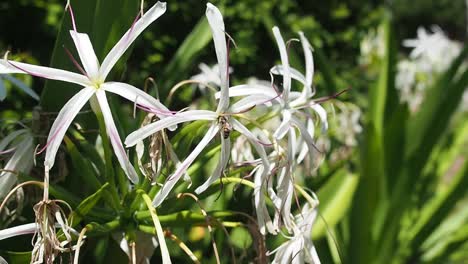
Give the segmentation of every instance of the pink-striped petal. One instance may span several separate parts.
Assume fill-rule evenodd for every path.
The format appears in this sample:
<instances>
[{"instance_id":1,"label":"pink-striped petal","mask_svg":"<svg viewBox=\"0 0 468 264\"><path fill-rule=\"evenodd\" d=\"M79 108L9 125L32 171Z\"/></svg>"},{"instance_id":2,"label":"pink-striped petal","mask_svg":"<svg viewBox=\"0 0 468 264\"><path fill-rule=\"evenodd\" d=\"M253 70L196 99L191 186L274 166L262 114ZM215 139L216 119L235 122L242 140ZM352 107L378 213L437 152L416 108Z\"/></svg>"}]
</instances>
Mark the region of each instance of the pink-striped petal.
<instances>
[{"instance_id":1,"label":"pink-striped petal","mask_svg":"<svg viewBox=\"0 0 468 264\"><path fill-rule=\"evenodd\" d=\"M231 148L231 142L229 137L225 139L222 133L220 133L221 143L221 154L220 159L212 175L200 186L195 190L195 193L199 194L203 192L215 181L220 178L220 177L227 165L229 160Z\"/></svg>"},{"instance_id":2,"label":"pink-striped petal","mask_svg":"<svg viewBox=\"0 0 468 264\"><path fill-rule=\"evenodd\" d=\"M197 120L216 120L218 116L215 112L204 110L193 110L189 111L178 113L172 116L162 119L143 127L135 131L128 135L125 141L125 145L128 147L134 146L138 142L159 131L166 128L185 122Z\"/></svg>"},{"instance_id":3,"label":"pink-striped petal","mask_svg":"<svg viewBox=\"0 0 468 264\"><path fill-rule=\"evenodd\" d=\"M40 66L8 60L0 59L0 74L4 74L15 73L27 74L38 77L47 79L63 81L77 84L83 86L87 86L91 84L89 80L86 76L79 74L63 70L48 67Z\"/></svg>"},{"instance_id":4,"label":"pink-striped petal","mask_svg":"<svg viewBox=\"0 0 468 264\"><path fill-rule=\"evenodd\" d=\"M100 89L96 91L96 96L101 110L103 115L108 135L116 156L122 168L129 179L134 183L138 183L139 179L137 174L134 168L130 162L128 158L125 150L123 146L119 135L112 116L111 110L108 103L105 92L105 91Z\"/></svg>"},{"instance_id":5,"label":"pink-striped petal","mask_svg":"<svg viewBox=\"0 0 468 264\"><path fill-rule=\"evenodd\" d=\"M73 40L79 56L83 66L89 78L92 80L98 81L95 79L98 78L99 72L99 63L94 50L91 42L88 35L84 33L80 33L70 30L70 34ZM99 81L104 81L103 79Z\"/></svg>"},{"instance_id":6,"label":"pink-striped petal","mask_svg":"<svg viewBox=\"0 0 468 264\"><path fill-rule=\"evenodd\" d=\"M55 158L56 154L64 136L68 128L78 113L88 101L95 92L96 90L92 87L86 87L81 90L75 95L63 106L58 115L51 128L47 141L47 147L44 165L50 169L54 166Z\"/></svg>"},{"instance_id":7,"label":"pink-striped petal","mask_svg":"<svg viewBox=\"0 0 468 264\"><path fill-rule=\"evenodd\" d=\"M228 56L226 39L225 34L225 28L223 18L221 13L218 8L210 3L207 3L206 16L212 32L219 69L220 78L221 82L220 89L221 92L220 99L217 110L217 112L224 112L228 109L229 105L229 81Z\"/></svg>"},{"instance_id":8,"label":"pink-striped petal","mask_svg":"<svg viewBox=\"0 0 468 264\"><path fill-rule=\"evenodd\" d=\"M145 13L121 38L108 54L103 61L100 70L100 74L101 78L105 79L109 73L116 63L125 52L139 35L153 22L166 12L166 2L157 2L154 6Z\"/></svg>"},{"instance_id":9,"label":"pink-striped petal","mask_svg":"<svg viewBox=\"0 0 468 264\"><path fill-rule=\"evenodd\" d=\"M101 88L105 90L123 97L128 100L136 103L146 109L151 111L160 117L164 117L173 115L173 113L157 99L156 99L142 90L128 84L119 82L107 82L103 84L102 83Z\"/></svg>"},{"instance_id":10,"label":"pink-striped petal","mask_svg":"<svg viewBox=\"0 0 468 264\"><path fill-rule=\"evenodd\" d=\"M196 158L209 143L218 132L219 130L219 126L213 123L208 130L205 135L199 143L189 155L181 164L181 165L177 167L176 171L167 178L163 186L156 195L153 201L153 206L157 207L161 204L175 185L190 166Z\"/></svg>"}]
</instances>

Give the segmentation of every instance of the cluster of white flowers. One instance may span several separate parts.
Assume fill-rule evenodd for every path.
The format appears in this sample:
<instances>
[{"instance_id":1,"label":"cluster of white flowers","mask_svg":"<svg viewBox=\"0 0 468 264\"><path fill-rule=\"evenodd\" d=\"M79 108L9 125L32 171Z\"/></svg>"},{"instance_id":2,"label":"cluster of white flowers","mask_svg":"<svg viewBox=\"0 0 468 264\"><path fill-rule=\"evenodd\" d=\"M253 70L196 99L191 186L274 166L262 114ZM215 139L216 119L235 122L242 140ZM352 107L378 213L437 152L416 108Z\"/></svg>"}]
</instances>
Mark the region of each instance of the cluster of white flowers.
<instances>
[{"instance_id":1,"label":"cluster of white flowers","mask_svg":"<svg viewBox=\"0 0 468 264\"><path fill-rule=\"evenodd\" d=\"M401 61L397 64L398 69L397 73L396 86L400 91L400 101L408 103L409 107L412 112L417 111L424 97L425 92L430 85L433 84L438 75L447 70L451 63L461 51L462 47L461 43L452 40L448 38L439 26L432 26L430 32L420 26L417 31L417 38L404 40L403 45L412 49L408 58Z\"/></svg>"},{"instance_id":2,"label":"cluster of white flowers","mask_svg":"<svg viewBox=\"0 0 468 264\"><path fill-rule=\"evenodd\" d=\"M411 49L408 57L398 61L397 67L396 86L400 93L400 101L407 103L412 112L417 111L424 98L425 92L429 86L433 84L437 77L449 67L452 62L460 53L463 45L459 42L449 39L439 26L432 26L430 31L420 26L417 30L417 38L404 40L402 44L406 47ZM371 63L377 59L383 58L384 52L384 37L380 29L376 32L372 31L361 41L361 62L366 65Z\"/></svg>"},{"instance_id":3,"label":"cluster of white flowers","mask_svg":"<svg viewBox=\"0 0 468 264\"><path fill-rule=\"evenodd\" d=\"M249 83L230 87L229 49L222 15L214 5L207 3L206 15L212 32L218 64L211 69L205 65L201 69L207 74L197 76L198 82L207 82L220 87L215 97L219 102L215 110L194 109L177 111L171 111L159 101L137 88L125 83L104 81L117 61L141 32L166 11L166 4L158 2L133 24L100 64L87 34L78 32L74 23L70 33L83 66L74 60L82 74L7 60L0 60L0 73L24 73L44 78L69 82L84 86L81 90L67 102L59 113L51 129L47 142L44 166L47 184L49 171L54 164L57 151L70 124L83 106L90 100L93 111L104 119L108 135L116 156L124 172L133 183L137 183L139 178L126 153L115 125L106 95L113 92L132 102L139 108L151 113L153 122L145 125L127 136L125 143L127 147L141 146L143 140L165 129L176 130L180 123L202 120L210 123L203 137L189 155L181 161L174 161L175 169L166 179L153 201L153 206L160 206L182 177L188 177L187 170L213 139L219 137L221 144L220 158L214 170L204 183L195 189L196 194L202 193L223 175L232 154L235 161L248 163L252 168L255 187L253 198L261 234L277 234L283 226L293 237L277 250L275 262L282 263L286 261L320 263L310 238L311 227L317 213L316 203L303 206L303 213L294 218L291 214L295 192L295 170L306 160L315 167L318 153L314 140L315 124L320 121L322 132L328 129L327 114L323 107L312 99L315 93L312 82L314 73L312 48L303 33L299 33L305 59L305 74L301 73L290 66L285 42L278 28L274 26L273 30L282 63L269 70L273 81ZM231 149L231 133L234 129L241 134ZM273 219L267 208L266 199L271 199L274 207ZM298 81L301 91L292 91L292 80ZM274 76L280 76L282 80L280 87L275 86ZM261 118L268 120L265 124L255 122ZM233 104L231 97L241 97ZM47 203L48 196L44 195L43 204ZM250 146L255 150L255 154L249 152ZM136 150L141 159L141 148ZM162 248L164 241L158 241Z\"/></svg>"}]
</instances>

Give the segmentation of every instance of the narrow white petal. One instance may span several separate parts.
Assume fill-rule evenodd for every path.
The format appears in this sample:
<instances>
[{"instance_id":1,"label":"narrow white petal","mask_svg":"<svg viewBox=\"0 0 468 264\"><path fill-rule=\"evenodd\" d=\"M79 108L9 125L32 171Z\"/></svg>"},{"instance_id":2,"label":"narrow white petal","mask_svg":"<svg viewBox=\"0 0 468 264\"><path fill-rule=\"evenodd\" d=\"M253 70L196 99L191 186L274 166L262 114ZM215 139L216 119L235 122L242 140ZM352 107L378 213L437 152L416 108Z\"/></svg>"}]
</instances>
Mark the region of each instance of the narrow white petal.
<instances>
[{"instance_id":1,"label":"narrow white petal","mask_svg":"<svg viewBox=\"0 0 468 264\"><path fill-rule=\"evenodd\" d=\"M86 76L79 74L63 70L48 67L40 66L24 63L13 61L8 61L0 58L0 74L18 73L31 75L43 78L68 82L78 84L84 86L90 85L90 81Z\"/></svg>"},{"instance_id":2,"label":"narrow white petal","mask_svg":"<svg viewBox=\"0 0 468 264\"><path fill-rule=\"evenodd\" d=\"M177 182L190 166L196 158L209 143L213 138L219 130L218 125L214 124L210 126L210 127L205 135L199 143L189 155L181 164L181 165L177 167L176 171L166 179L166 181L155 197L153 201L153 206L158 207L167 196Z\"/></svg>"},{"instance_id":3,"label":"narrow white petal","mask_svg":"<svg viewBox=\"0 0 468 264\"><path fill-rule=\"evenodd\" d=\"M215 181L220 178L221 175L226 167L229 160L231 148L231 142L229 136L228 138L224 138L223 133L220 133L221 141L221 154L220 159L212 175L200 186L195 190L195 193L199 194L203 192Z\"/></svg>"},{"instance_id":4,"label":"narrow white petal","mask_svg":"<svg viewBox=\"0 0 468 264\"><path fill-rule=\"evenodd\" d=\"M220 78L221 82L220 88L221 93L220 100L218 105L217 112L224 112L228 109L229 105L229 93L228 89L229 87L228 74L229 76L227 46L225 34L225 28L223 18L218 8L211 4L212 3L207 3L206 15L212 32L219 69Z\"/></svg>"},{"instance_id":5,"label":"narrow white petal","mask_svg":"<svg viewBox=\"0 0 468 264\"><path fill-rule=\"evenodd\" d=\"M282 63L284 69L283 80L283 97L285 101L288 101L288 98L291 87L291 80L289 62L288 56L285 44L278 27L274 26L276 27L273 27L273 33L278 46Z\"/></svg>"},{"instance_id":6,"label":"narrow white petal","mask_svg":"<svg viewBox=\"0 0 468 264\"><path fill-rule=\"evenodd\" d=\"M291 78L292 78L298 81L302 84L305 85L307 84L306 77L301 73L297 70L291 67L289 67L290 73ZM284 69L285 69L283 65L276 65L270 69L270 73L276 75L284 75L285 73Z\"/></svg>"},{"instance_id":7,"label":"narrow white petal","mask_svg":"<svg viewBox=\"0 0 468 264\"><path fill-rule=\"evenodd\" d=\"M328 128L327 114L325 110L322 106L318 104L315 104L310 107L318 114L318 115L321 121L322 125L322 131L326 131Z\"/></svg>"},{"instance_id":8,"label":"narrow white petal","mask_svg":"<svg viewBox=\"0 0 468 264\"><path fill-rule=\"evenodd\" d=\"M257 95L253 95L245 97L235 103L231 106L231 111L234 113L241 113L247 110L252 107L264 104L269 106L273 103L271 102L275 102L278 100L272 100L271 96L267 96L258 94ZM280 96L276 99L281 100Z\"/></svg>"},{"instance_id":9,"label":"narrow white petal","mask_svg":"<svg viewBox=\"0 0 468 264\"><path fill-rule=\"evenodd\" d=\"M244 96L255 95L259 94L262 95L269 96L272 98L278 96L277 92L270 86L266 86L261 84L242 84L244 85L240 85L234 86L229 88L229 96L232 97ZM215 93L215 98L218 99L220 98L220 92L216 92L218 93Z\"/></svg>"},{"instance_id":10,"label":"narrow white petal","mask_svg":"<svg viewBox=\"0 0 468 264\"><path fill-rule=\"evenodd\" d=\"M291 113L289 110L286 109L282 111L282 121L280 125L276 131L275 132L273 136L278 139L282 139L286 134L289 129L290 125Z\"/></svg>"},{"instance_id":11,"label":"narrow white petal","mask_svg":"<svg viewBox=\"0 0 468 264\"><path fill-rule=\"evenodd\" d=\"M97 90L96 94L104 119L108 135L116 156L122 168L129 179L134 183L138 183L139 179L137 174L134 168L130 162L128 158L125 150L123 146L119 135L112 116L111 110L108 104L105 92L104 90Z\"/></svg>"},{"instance_id":12,"label":"narrow white petal","mask_svg":"<svg viewBox=\"0 0 468 264\"><path fill-rule=\"evenodd\" d=\"M81 90L75 95L63 106L53 124L49 133L47 141L48 146L47 147L45 158L44 165L49 167L50 170L53 166L55 161L55 157L59 147L66 132L71 123L74 119L77 114L96 91L93 87L86 87Z\"/></svg>"},{"instance_id":13,"label":"narrow white petal","mask_svg":"<svg viewBox=\"0 0 468 264\"><path fill-rule=\"evenodd\" d=\"M159 131L166 128L185 122L197 120L216 120L218 115L214 112L205 110L193 110L189 111L183 112L176 114L157 121L141 128L135 131L128 135L125 141L126 146L130 147L134 145L138 142Z\"/></svg>"},{"instance_id":14,"label":"narrow white petal","mask_svg":"<svg viewBox=\"0 0 468 264\"><path fill-rule=\"evenodd\" d=\"M312 48L310 44L305 36L303 32L299 32L300 37L304 53L305 61L305 76L306 82L304 87L304 91L305 96L309 97L312 96L312 84L314 72L314 65L313 61Z\"/></svg>"},{"instance_id":15,"label":"narrow white petal","mask_svg":"<svg viewBox=\"0 0 468 264\"><path fill-rule=\"evenodd\" d=\"M294 124L299 130L301 134L301 137L306 144L309 154L309 158L311 161L312 162L314 158L315 154L315 150L314 143L312 136L309 134L308 130L301 121L296 118L293 116L291 119L292 124ZM301 145L298 145L298 147L301 147ZM299 161L296 162L299 163Z\"/></svg>"},{"instance_id":16,"label":"narrow white petal","mask_svg":"<svg viewBox=\"0 0 468 264\"><path fill-rule=\"evenodd\" d=\"M83 66L90 79L94 79L98 77L99 73L99 63L88 35L84 33L80 33L70 30L70 34L73 40L79 56Z\"/></svg>"},{"instance_id":17,"label":"narrow white petal","mask_svg":"<svg viewBox=\"0 0 468 264\"><path fill-rule=\"evenodd\" d=\"M108 82L101 85L101 88L112 93L117 94L121 96L130 101L135 102L140 105L146 108L151 110L161 118L171 114L168 108L162 104L159 100L155 98L143 91L131 85L125 83L117 82Z\"/></svg>"},{"instance_id":18,"label":"narrow white petal","mask_svg":"<svg viewBox=\"0 0 468 264\"><path fill-rule=\"evenodd\" d=\"M31 234L35 233L38 229L38 227L36 223L28 223L30 224L25 224L5 229L1 230L0 231L0 240L6 239L12 237L27 234Z\"/></svg>"},{"instance_id":19,"label":"narrow white petal","mask_svg":"<svg viewBox=\"0 0 468 264\"><path fill-rule=\"evenodd\" d=\"M308 149L307 145L304 145L300 141L299 146L301 146L302 144L302 147L300 151L298 156L297 161L298 164L302 162L307 154L308 153ZM307 124L306 129L307 127L307 132L310 136L313 139L315 132L315 128L312 119L308 118L310 119L307 119ZM303 141L305 140L301 138L301 141ZM312 166L312 163L311 164Z\"/></svg>"},{"instance_id":20,"label":"narrow white petal","mask_svg":"<svg viewBox=\"0 0 468 264\"><path fill-rule=\"evenodd\" d=\"M108 54L103 61L100 70L100 75L104 80L116 63L134 41L149 25L165 13L166 9L166 2L158 2L150 9L128 30L117 43Z\"/></svg>"},{"instance_id":21,"label":"narrow white petal","mask_svg":"<svg viewBox=\"0 0 468 264\"><path fill-rule=\"evenodd\" d=\"M245 136L256 150L262 161L262 167L258 169L255 175L254 182L255 186L254 197L255 206L261 233L265 234L267 230L269 233L276 234L278 231L272 223L272 222L266 207L264 189L268 189L268 192L274 202L277 200L273 190L268 188L266 183L269 180L267 179L270 165L266 152L264 148L258 141L254 134L249 130L241 123L233 118L232 122L234 129L238 131Z\"/></svg>"}]
</instances>

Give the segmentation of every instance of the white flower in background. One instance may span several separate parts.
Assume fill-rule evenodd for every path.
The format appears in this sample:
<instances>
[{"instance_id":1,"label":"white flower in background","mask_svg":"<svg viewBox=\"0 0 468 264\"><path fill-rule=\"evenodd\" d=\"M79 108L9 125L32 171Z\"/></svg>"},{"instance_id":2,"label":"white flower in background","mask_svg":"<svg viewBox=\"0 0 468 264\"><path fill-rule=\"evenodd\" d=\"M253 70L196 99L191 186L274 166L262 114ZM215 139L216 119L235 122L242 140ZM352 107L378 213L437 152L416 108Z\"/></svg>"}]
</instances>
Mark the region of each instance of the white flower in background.
<instances>
[{"instance_id":1,"label":"white flower in background","mask_svg":"<svg viewBox=\"0 0 468 264\"><path fill-rule=\"evenodd\" d=\"M368 65L381 58L383 58L385 51L385 45L383 35L383 28L378 26L377 30L372 30L368 32L366 36L365 35L360 44L360 53L359 62L363 65Z\"/></svg>"},{"instance_id":2,"label":"white flower in background","mask_svg":"<svg viewBox=\"0 0 468 264\"><path fill-rule=\"evenodd\" d=\"M162 15L166 10L166 3L158 2L139 19L134 24L122 37L105 58L100 65L87 34L77 32L74 20L72 20L74 29L70 33L83 66L83 68L74 60L75 65L79 68L82 74L46 67L33 65L7 60L0 60L0 73L24 73L44 78L74 83L84 87L66 103L59 113L50 131L47 141L47 150L44 164L47 171L53 167L57 151L66 132L74 118L87 102L91 99L91 105L96 113L102 112L109 137L115 153L122 168L132 182L138 182L138 177L126 154L117 131L107 99L106 92L115 93L135 103L142 108L148 111L168 114L168 109L155 99L141 90L126 83L112 82L105 82L106 78L115 64L145 28Z\"/></svg>"},{"instance_id":3,"label":"white flower in background","mask_svg":"<svg viewBox=\"0 0 468 264\"><path fill-rule=\"evenodd\" d=\"M357 145L357 135L361 133L363 129L359 122L362 115L361 109L357 105L350 103L345 103L338 101L334 105L340 110L336 116L336 126L335 133L336 137L348 147L352 147Z\"/></svg>"},{"instance_id":4,"label":"white flower in background","mask_svg":"<svg viewBox=\"0 0 468 264\"><path fill-rule=\"evenodd\" d=\"M403 45L413 49L410 53L410 58L416 60L415 62L419 64L420 70L424 72L431 73L435 72L439 73L447 69L450 64L453 60L460 52L462 48L461 44L448 38L439 26L431 26L432 33L421 27L417 29L417 39L407 39L403 41Z\"/></svg>"},{"instance_id":5,"label":"white flower in background","mask_svg":"<svg viewBox=\"0 0 468 264\"><path fill-rule=\"evenodd\" d=\"M417 31L417 38L404 40L403 45L412 49L408 58L398 62L397 69L396 86L400 91L400 101L407 102L411 111L414 112L418 110L419 106L423 100L427 87L431 85L436 79L438 75L447 70L452 62L461 51L462 47L461 43L449 39L439 26L431 27L432 32L428 31L420 26Z\"/></svg>"},{"instance_id":6,"label":"white flower in background","mask_svg":"<svg viewBox=\"0 0 468 264\"><path fill-rule=\"evenodd\" d=\"M271 68L270 74L283 75L283 89L281 93L275 89L271 82L268 86L264 83L241 85L230 88L230 96L245 96L235 104L233 108L239 105L238 109L242 109L248 106L252 107L264 103L278 105L281 113L281 122L277 127L273 135L276 140L280 141L286 136L287 146L283 147L278 145L274 156L279 160L274 164L281 167L277 171L278 177L277 182L277 195L268 187L268 192L276 208L274 226L278 228L280 214L286 227L291 230L290 211L294 188L294 169L308 155L310 164L314 163L317 152L314 142L314 126L313 113L317 114L321 121L323 131L327 130L328 126L326 110L312 99L315 93L312 86L314 70L312 51L312 47L302 32L299 32L301 43L304 51L305 61L305 76L294 68L290 67L286 46L278 28L274 26L273 31L279 50L282 64ZM291 78L298 81L304 86L301 92L291 91ZM296 128L300 132L297 136Z\"/></svg>"},{"instance_id":7,"label":"white flower in background","mask_svg":"<svg viewBox=\"0 0 468 264\"><path fill-rule=\"evenodd\" d=\"M34 157L34 150L33 135L29 129L21 129L11 133L0 141L0 155L4 156L7 155L12 154L0 172L0 200L2 200L10 191L17 182L17 173L29 173L33 165Z\"/></svg>"},{"instance_id":8,"label":"white flower in background","mask_svg":"<svg viewBox=\"0 0 468 264\"><path fill-rule=\"evenodd\" d=\"M296 215L293 220L293 236L287 238L289 239L269 254L275 254L273 264L291 263L292 264L300 264L304 263L317 264L321 263L315 248L311 239L312 228L317 216L317 209L315 206L311 208L308 203L302 207L302 212Z\"/></svg>"},{"instance_id":9,"label":"white flower in background","mask_svg":"<svg viewBox=\"0 0 468 264\"><path fill-rule=\"evenodd\" d=\"M9 75L5 74L0 74L0 101L2 101L6 98L7 94L6 88L4 82L8 81L9 82L36 100L39 101L39 97L36 92L29 87L20 80Z\"/></svg>"},{"instance_id":10,"label":"white flower in background","mask_svg":"<svg viewBox=\"0 0 468 264\"><path fill-rule=\"evenodd\" d=\"M213 121L203 138L182 163L177 166L175 172L170 175L153 200L153 205L158 206L162 203L172 189L196 158L218 133L221 139L221 152L220 159L212 175L200 186L194 192L199 193L204 191L215 181L221 176L229 160L231 148L230 134L231 130L236 130L247 137L256 150L259 155L263 157L262 160L268 166L265 150L254 135L241 123L232 117L232 108L229 107L229 78L228 55L224 24L222 15L218 9L210 3L207 3L206 15L213 35L213 39L219 67L220 87L220 96L218 105L216 111L202 110L191 110L177 113L143 127L132 133L126 138L125 143L128 148L137 144L137 143L151 135L163 129L185 122L200 120Z\"/></svg>"},{"instance_id":11,"label":"white flower in background","mask_svg":"<svg viewBox=\"0 0 468 264\"><path fill-rule=\"evenodd\" d=\"M221 85L221 79L219 74L220 70L218 64L216 64L211 67L204 63L202 63L198 65L198 66L201 72L198 74L191 77L190 79L199 82L198 87L202 92L205 92L207 85L213 85L216 87L220 87ZM229 67L229 74L233 72L233 68Z\"/></svg>"}]
</instances>

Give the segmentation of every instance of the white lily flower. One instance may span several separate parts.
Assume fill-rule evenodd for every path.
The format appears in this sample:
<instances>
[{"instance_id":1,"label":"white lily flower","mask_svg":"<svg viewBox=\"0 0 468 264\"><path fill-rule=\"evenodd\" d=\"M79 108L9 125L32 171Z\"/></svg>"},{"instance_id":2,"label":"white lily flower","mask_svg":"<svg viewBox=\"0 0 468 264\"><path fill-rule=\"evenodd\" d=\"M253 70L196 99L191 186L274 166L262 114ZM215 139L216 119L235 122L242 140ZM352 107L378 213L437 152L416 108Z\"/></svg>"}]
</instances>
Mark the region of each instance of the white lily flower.
<instances>
[{"instance_id":1,"label":"white lily flower","mask_svg":"<svg viewBox=\"0 0 468 264\"><path fill-rule=\"evenodd\" d=\"M144 109L158 113L169 113L168 109L157 100L136 87L124 83L114 82L105 82L106 78L115 64L145 28L162 15L166 10L166 3L158 2L150 9L128 30L111 50L100 65L94 51L90 40L87 34L77 32L75 27L70 33L83 66L82 74L75 73L63 70L11 61L4 59L0 61L0 73L24 73L44 78L74 83L84 87L66 103L59 113L50 131L46 145L47 149L44 164L47 170L51 169L54 165L56 153L67 130L74 118L87 102L91 99L93 110L102 113L110 140L120 165L130 180L134 183L138 182L138 177L126 154L116 128L106 96L106 92L115 93L135 103Z\"/></svg>"},{"instance_id":2,"label":"white lily flower","mask_svg":"<svg viewBox=\"0 0 468 264\"><path fill-rule=\"evenodd\" d=\"M312 84L314 71L312 49L310 44L302 32L299 32L301 43L304 51L306 71L304 75L295 69L290 67L285 43L278 28L274 26L273 31L279 50L282 64L274 67L270 70L271 75L283 75L283 90L281 94L274 88L272 84L266 85L261 83L242 85L230 88L230 96L245 96L235 104L240 110L243 107L251 107L256 104L269 103L273 103L280 106L281 116L281 122L277 127L273 135L277 140L281 140L287 135L287 145L286 150L276 150L281 152L273 155L284 160L284 162L279 161L273 164L280 167L277 172L279 176L277 180L277 195L269 189L269 194L277 210L275 215L274 226L278 228L280 214L286 227L291 231L290 211L294 187L294 171L296 166L303 161L307 153L310 159L309 163L314 164L317 149L313 140L314 134L314 124L310 110L312 110L320 119L323 131L328 130L327 114L323 107L313 101L312 97L314 96L315 92L312 88ZM291 79L299 81L303 86L302 92L291 91ZM300 132L300 137L296 136L296 129Z\"/></svg>"},{"instance_id":3,"label":"white lily flower","mask_svg":"<svg viewBox=\"0 0 468 264\"><path fill-rule=\"evenodd\" d=\"M295 216L293 223L293 236L289 238L290 239L268 254L276 254L272 264L288 263L299 264L304 263L317 264L321 263L315 248L311 239L311 231L317 215L317 207L310 208L308 203L302 207L302 212Z\"/></svg>"},{"instance_id":4,"label":"white lily flower","mask_svg":"<svg viewBox=\"0 0 468 264\"><path fill-rule=\"evenodd\" d=\"M219 67L220 91L219 102L216 111L202 110L191 110L174 114L144 127L132 133L126 138L125 143L127 147L133 146L142 140L158 131L180 123L201 120L212 121L205 135L198 144L182 163L177 166L175 172L170 175L162 187L156 195L153 201L154 206L160 205L175 185L197 157L219 132L221 142L221 155L220 160L213 173L205 182L194 191L199 194L204 191L215 181L221 176L228 162L231 148L231 142L229 137L231 130L236 130L245 135L260 155L265 152L262 145L258 141L243 124L232 117L232 113L228 112L229 108L229 77L228 56L223 17L218 8L208 2L206 11L206 15L213 35L213 39ZM265 157L266 166L269 167L267 159Z\"/></svg>"},{"instance_id":5,"label":"white lily flower","mask_svg":"<svg viewBox=\"0 0 468 264\"><path fill-rule=\"evenodd\" d=\"M18 172L28 173L31 169L33 165L34 155L33 135L29 129L20 129L10 134L0 141L0 154L4 154L12 152L13 154L3 168L5 171L0 172L0 199L3 199L17 182L17 176L15 172L20 173Z\"/></svg>"},{"instance_id":6,"label":"white lily flower","mask_svg":"<svg viewBox=\"0 0 468 264\"><path fill-rule=\"evenodd\" d=\"M431 26L431 32L420 26L417 30L417 38L413 39L407 39L403 41L403 45L412 49L408 58L400 61L397 66L396 87L400 92L400 102L407 102L409 107L412 112L416 112L424 99L427 88L434 83L438 75L447 70L451 63L460 53L462 49L462 43L449 39L440 27L436 26Z\"/></svg>"}]
</instances>

